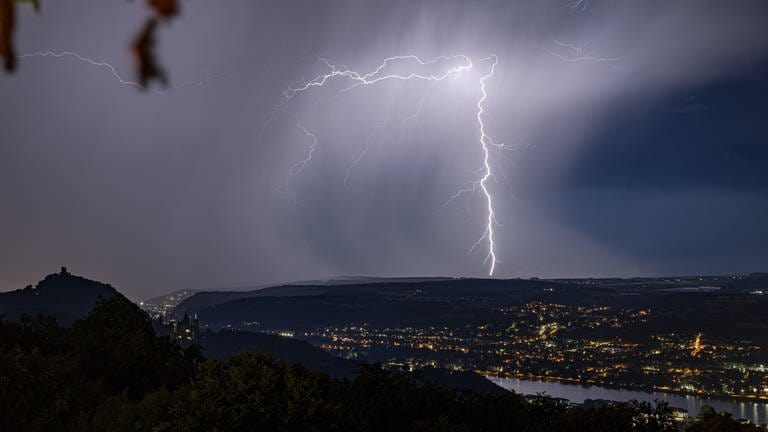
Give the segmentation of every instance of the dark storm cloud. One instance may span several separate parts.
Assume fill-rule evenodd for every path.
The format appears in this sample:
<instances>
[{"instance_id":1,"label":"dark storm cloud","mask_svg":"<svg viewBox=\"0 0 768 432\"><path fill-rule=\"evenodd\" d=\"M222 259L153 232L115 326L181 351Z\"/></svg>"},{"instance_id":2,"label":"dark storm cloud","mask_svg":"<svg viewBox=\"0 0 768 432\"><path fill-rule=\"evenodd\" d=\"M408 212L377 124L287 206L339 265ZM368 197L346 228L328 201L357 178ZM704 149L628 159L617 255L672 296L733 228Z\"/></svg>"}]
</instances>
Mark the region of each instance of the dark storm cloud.
<instances>
[{"instance_id":1,"label":"dark storm cloud","mask_svg":"<svg viewBox=\"0 0 768 432\"><path fill-rule=\"evenodd\" d=\"M440 209L441 204L469 181L480 162L475 116L480 68L448 83L387 83L335 96L333 89L302 94L265 126L286 85L322 71L317 54L358 69L373 68L382 57L401 54L435 55L461 53L479 59L496 52L501 62L489 86L487 121L491 135L499 141L530 144L493 161L503 175L493 185L499 216L499 276L632 274L758 270L768 264L768 209L764 112L765 81L760 79L768 52L767 5L761 1L591 1L587 11L571 12L567 1L482 2L450 1L231 1L224 2L184 1L181 18L158 29L158 54L174 85L189 84L164 94L142 94L119 84L108 71L70 58L22 58L17 76L0 78L0 245L0 288L16 288L61 265L107 280L137 298L175 288L254 284L346 273L483 275L482 248L469 256L466 251L482 232L483 204L479 198ZM41 17L20 8L17 41L19 53L75 51L87 57L111 62L119 73L130 74L129 42L146 15L135 2L78 1L45 3ZM286 187L288 168L307 154L308 138L296 127L293 113L320 139L311 164ZM345 190L343 177L373 128L385 122L366 157L356 167ZM584 55L619 59L608 63L565 61L551 54L576 55L556 42L578 45ZM422 115L401 130L400 122L414 112L424 94Z\"/></svg>"},{"instance_id":2,"label":"dark storm cloud","mask_svg":"<svg viewBox=\"0 0 768 432\"><path fill-rule=\"evenodd\" d=\"M768 165L768 124L762 120L768 112L764 106L768 96L768 63L747 71L737 78L727 78L708 85L683 89L647 103L641 103L604 117L601 125L591 138L592 146L578 157L580 162L575 164L566 181L572 185L602 186L662 189L667 188L690 189L715 187L738 190L767 191L768 177L764 168Z\"/></svg>"}]
</instances>

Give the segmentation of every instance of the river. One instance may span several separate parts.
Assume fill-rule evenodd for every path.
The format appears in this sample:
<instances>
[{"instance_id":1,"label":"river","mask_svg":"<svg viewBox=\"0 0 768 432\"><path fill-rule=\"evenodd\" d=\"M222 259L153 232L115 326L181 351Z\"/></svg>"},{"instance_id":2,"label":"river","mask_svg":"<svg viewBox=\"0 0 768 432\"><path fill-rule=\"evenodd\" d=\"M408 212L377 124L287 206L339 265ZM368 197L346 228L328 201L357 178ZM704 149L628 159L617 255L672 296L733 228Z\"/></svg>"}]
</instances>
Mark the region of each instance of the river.
<instances>
[{"instance_id":1,"label":"river","mask_svg":"<svg viewBox=\"0 0 768 432\"><path fill-rule=\"evenodd\" d=\"M514 390L517 394L533 395L542 393L553 397L567 399L575 403L582 403L586 399L601 399L617 401L627 401L631 400L646 401L662 400L668 402L670 406L683 408L687 409L690 416L696 416L703 405L709 405L718 411L730 412L736 418L747 419L757 424L763 424L768 423L768 403L761 403L710 399L659 392L652 393L639 391L610 389L596 386L587 387L579 385L548 381L541 381L523 380L511 378L488 378L493 382L504 388Z\"/></svg>"}]
</instances>

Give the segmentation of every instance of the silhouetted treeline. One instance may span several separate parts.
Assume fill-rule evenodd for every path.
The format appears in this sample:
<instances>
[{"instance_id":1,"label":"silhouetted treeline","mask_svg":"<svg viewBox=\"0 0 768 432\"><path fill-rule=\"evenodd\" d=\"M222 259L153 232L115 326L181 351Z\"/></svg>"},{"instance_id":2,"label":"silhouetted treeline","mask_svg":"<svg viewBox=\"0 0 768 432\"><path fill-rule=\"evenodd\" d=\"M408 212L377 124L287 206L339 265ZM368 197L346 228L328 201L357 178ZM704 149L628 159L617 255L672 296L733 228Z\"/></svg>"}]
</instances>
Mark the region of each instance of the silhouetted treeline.
<instances>
[{"instance_id":1,"label":"silhouetted treeline","mask_svg":"<svg viewBox=\"0 0 768 432\"><path fill-rule=\"evenodd\" d=\"M639 403L619 404L592 409L568 408L547 397L528 402L516 394L484 395L425 383L410 374L388 372L375 365L365 365L353 380L334 380L324 374L275 360L263 354L243 352L226 361L204 360L197 345L183 351L171 338L156 337L145 315L123 296L101 301L89 315L68 328L58 326L54 319L42 316L12 322L0 320L0 431L439 431L484 431L561 432L671 431L678 430L667 407ZM688 427L688 431L704 432L756 431L760 429L739 424L728 416L707 411L703 417Z\"/></svg>"}]
</instances>

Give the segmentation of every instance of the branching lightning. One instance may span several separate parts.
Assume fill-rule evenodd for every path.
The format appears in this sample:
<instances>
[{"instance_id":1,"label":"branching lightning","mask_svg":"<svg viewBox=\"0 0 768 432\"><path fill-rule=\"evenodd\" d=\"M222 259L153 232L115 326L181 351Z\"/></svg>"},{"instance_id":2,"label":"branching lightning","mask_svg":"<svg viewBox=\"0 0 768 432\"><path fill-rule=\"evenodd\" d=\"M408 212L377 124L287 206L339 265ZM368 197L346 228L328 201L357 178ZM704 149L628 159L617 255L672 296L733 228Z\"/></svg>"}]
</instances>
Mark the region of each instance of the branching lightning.
<instances>
[{"instance_id":1,"label":"branching lightning","mask_svg":"<svg viewBox=\"0 0 768 432\"><path fill-rule=\"evenodd\" d=\"M339 91L338 95L360 87L373 85L387 80L418 80L430 82L444 81L450 78L457 79L465 72L475 68L473 61L466 55L455 55L439 56L429 60L424 60L414 55L386 57L376 68L366 73L357 72L345 66L323 58L318 59L329 71L299 85L285 90L283 102L275 109L284 109L288 102L296 96L315 87L322 87L334 80L346 80L350 84ZM491 63L489 72L480 78L480 88L481 96L477 103L477 112L476 117L479 128L483 167L473 172L481 177L471 181L471 187L459 190L443 207L464 194L481 191L487 205L487 221L484 233L470 249L472 251L485 240L489 246L484 264L488 266L489 275L493 275L498 262L494 234L494 227L499 225L496 221L493 196L489 188L489 182L494 176L490 160L490 148L504 149L504 144L496 143L487 135L483 117L485 110L485 103L488 97L486 83L493 75L499 59L493 55L479 61ZM161 93L165 91L145 87L122 76L114 65L104 61L95 60L72 51L55 52L51 51L42 51L19 55L18 58L71 58L89 65L104 69L121 85ZM318 145L318 137L310 131L296 118L296 127L311 141L305 157L290 166L285 184L294 203L298 203L294 194L290 193L291 183L311 162ZM344 186L348 187L353 170L366 156L376 135L390 124L391 107L384 122L375 127L367 137L365 145L354 161L348 166L344 179ZM402 141L407 123L418 120L426 95L425 91L414 113L400 121L398 138ZM412 63L412 71L407 73L387 72L395 64ZM203 85L202 74L200 79L185 81L173 88ZM441 73L418 72L413 69L425 68L443 68Z\"/></svg>"},{"instance_id":2,"label":"branching lightning","mask_svg":"<svg viewBox=\"0 0 768 432\"><path fill-rule=\"evenodd\" d=\"M371 143L377 132L386 128L389 123L391 115L392 107L390 103L387 114L386 118L383 123L376 126L373 129L366 138L365 146L363 148L356 159L347 168L343 183L345 188L349 188L349 179L353 170L365 157L370 149Z\"/></svg>"},{"instance_id":3,"label":"branching lightning","mask_svg":"<svg viewBox=\"0 0 768 432\"><path fill-rule=\"evenodd\" d=\"M582 11L586 11L589 5L589 0L574 0L569 3L569 6L571 10L571 12L576 12L580 10Z\"/></svg>"},{"instance_id":4,"label":"branching lightning","mask_svg":"<svg viewBox=\"0 0 768 432\"><path fill-rule=\"evenodd\" d=\"M315 87L323 87L335 80L344 80L350 82L348 86L341 89L338 95L359 87L370 86L387 80L419 80L431 82L459 78L461 74L475 67L473 61L466 55L439 56L427 61L414 55L386 57L376 68L366 73L358 72L323 58L319 59L328 71L283 92L284 98L272 114L271 121L277 111L284 109L294 97ZM497 222L493 196L488 181L495 178L491 161L491 149L504 150L506 145L494 141L487 133L484 117L488 96L487 83L494 75L498 60L496 54L479 60L483 63L490 63L489 71L479 79L480 96L476 104L476 115L483 166L475 172L480 177L471 182L471 187L459 190L445 205L466 193L481 191L486 204L487 216L484 232L471 248L470 253L483 242L487 242L487 252L484 262L488 269L489 276L493 276L498 262L494 228L500 226ZM287 184L309 164L317 145L317 137L302 126L297 119L297 126L308 136L312 137L313 143L309 148L305 158L295 163L289 168ZM347 186L352 170L367 154L374 136L389 123L390 113L384 123L376 126L367 137L365 146L349 167L344 178L344 185ZM440 67L444 62L452 65L440 73L435 74L415 71L412 67L408 73L388 72L388 68L394 63L415 63L414 68ZM417 120L426 96L426 92L420 101L415 113L403 119L399 127L401 141L407 122Z\"/></svg>"},{"instance_id":5,"label":"branching lightning","mask_svg":"<svg viewBox=\"0 0 768 432\"><path fill-rule=\"evenodd\" d=\"M312 142L308 149L305 159L298 161L289 168L288 173L288 177L286 180L286 187L289 191L291 198L295 204L299 204L295 197L290 191L290 184L293 178L297 175L311 162L313 154L317 146L318 142L317 136L305 128L298 118L296 118L296 127L300 129L304 134L307 137L311 138Z\"/></svg>"},{"instance_id":6,"label":"branching lightning","mask_svg":"<svg viewBox=\"0 0 768 432\"><path fill-rule=\"evenodd\" d=\"M563 42L553 38L552 43L568 54L543 48L545 52L565 62L572 63L585 62L602 63L606 63L607 65L616 69L620 69L622 68L615 63L622 59L618 57L605 57L597 55L591 51L587 51L585 47L576 45L577 44Z\"/></svg>"},{"instance_id":7,"label":"branching lightning","mask_svg":"<svg viewBox=\"0 0 768 432\"><path fill-rule=\"evenodd\" d=\"M115 67L109 63L95 60L85 57L75 52L67 51L64 52L42 51L16 56L19 58L42 57L51 57L58 58L71 57L91 65L107 69L120 84L135 87L141 89L147 89L138 83L124 79L117 71Z\"/></svg>"},{"instance_id":8,"label":"branching lightning","mask_svg":"<svg viewBox=\"0 0 768 432\"><path fill-rule=\"evenodd\" d=\"M461 55L440 56L426 62L413 54L406 56L395 56L386 58L374 71L364 74L353 71L345 67L341 68L329 60L320 58L322 62L330 69L329 73L321 74L300 86L288 89L284 92L285 102L297 95L313 87L322 87L331 80L338 77L349 79L354 83L340 92L344 92L360 86L368 86L382 81L395 79L400 80L407 80L416 79L428 81L441 81L451 77L456 78L463 72L472 68L473 64L469 57ZM405 60L414 61L420 66L431 66L443 61L460 61L461 65L452 67L440 75L427 75L414 72L406 74L393 73L385 74L381 73L394 62Z\"/></svg>"},{"instance_id":9,"label":"branching lightning","mask_svg":"<svg viewBox=\"0 0 768 432\"><path fill-rule=\"evenodd\" d=\"M473 180L468 182L470 186L458 190L445 202L441 206L437 211L442 211L455 201L465 194L469 195L466 202L467 211L471 216L470 200L474 194L477 190L479 185L479 180ZM467 170L470 174L475 175L480 175L485 169L484 167L476 170Z\"/></svg>"},{"instance_id":10,"label":"branching lightning","mask_svg":"<svg viewBox=\"0 0 768 432\"><path fill-rule=\"evenodd\" d=\"M407 123L412 122L417 123L423 106L426 99L427 92L425 90L416 108L415 112L411 115L404 118L401 122L399 128L400 132L398 142L401 144L404 138L405 130Z\"/></svg>"},{"instance_id":11,"label":"branching lightning","mask_svg":"<svg viewBox=\"0 0 768 432\"><path fill-rule=\"evenodd\" d=\"M16 56L20 58L47 57L60 59L63 58L73 58L81 62L94 66L105 69L113 76L118 83L122 85L150 91L161 95L164 91L143 86L135 81L131 81L123 77L117 70L115 66L107 62L95 60L84 56L76 52L70 51L57 52L51 51L40 51ZM213 77L220 78L221 76L209 73L201 73L197 80L187 80L176 86L169 87L172 89L176 89L189 86L202 86L204 83L203 75L207 75Z\"/></svg>"},{"instance_id":12,"label":"branching lightning","mask_svg":"<svg viewBox=\"0 0 768 432\"><path fill-rule=\"evenodd\" d=\"M590 4L591 0L569 0L568 6L572 14L582 12L586 12L590 8Z\"/></svg>"},{"instance_id":13,"label":"branching lightning","mask_svg":"<svg viewBox=\"0 0 768 432\"><path fill-rule=\"evenodd\" d=\"M473 69L476 65L468 55L446 55L424 60L415 55L385 57L377 66L368 72L355 71L344 65L319 57L318 62L327 68L326 72L284 90L281 102L273 111L268 123L272 121L277 112L285 109L293 98L314 88L324 87L332 82L341 81L349 84L338 91L337 96L360 87L371 86L384 81L398 80L402 81L417 80L429 82L437 82L459 78L463 73ZM468 251L473 251L482 244L487 244L487 252L483 264L487 267L489 276L493 276L499 262L495 235L498 224L490 180L496 181L492 160L492 151L500 153L515 147L495 142L486 131L485 117L488 94L487 81L493 78L499 60L495 54L479 60L484 65L490 65L487 72L479 78L480 95L475 105L482 167L469 171L473 178L468 182L468 186L458 190L441 206L440 210L466 195L467 212L472 216L471 198L481 194L485 204L485 230ZM553 39L550 48L542 48L546 53L564 62L571 63L589 62L602 63L612 68L621 69L617 63L621 58L600 56L582 46ZM146 87L137 82L124 78L111 63L92 59L72 51L40 51L16 56L20 58L70 58L107 71L121 85L162 94L166 91ZM311 162L319 142L318 137L304 126L294 114L296 127L310 142L304 158L292 164L288 170L285 186L295 205L299 203L290 189L294 178L302 173ZM348 188L353 171L366 157L376 136L392 123L390 106L386 119L375 127L367 136L363 147L346 170L343 181L344 187ZM425 91L414 113L402 119L399 124L399 142L403 140L407 123L418 121L427 92ZM566 0L571 13L585 12L590 6L591 0ZM185 81L171 88L204 85L203 74L199 74L199 79ZM400 67L410 72L390 72L395 63ZM439 69L440 73L428 73L423 71ZM510 182L502 173L498 173L505 181Z\"/></svg>"}]
</instances>

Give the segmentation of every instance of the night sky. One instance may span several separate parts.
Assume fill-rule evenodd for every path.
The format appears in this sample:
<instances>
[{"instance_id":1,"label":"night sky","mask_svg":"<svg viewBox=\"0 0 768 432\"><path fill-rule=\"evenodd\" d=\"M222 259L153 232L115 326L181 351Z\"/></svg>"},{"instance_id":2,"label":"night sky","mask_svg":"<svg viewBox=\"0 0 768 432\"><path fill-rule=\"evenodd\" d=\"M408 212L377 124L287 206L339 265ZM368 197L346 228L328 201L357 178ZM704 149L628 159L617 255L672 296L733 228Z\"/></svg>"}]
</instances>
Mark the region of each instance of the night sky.
<instances>
[{"instance_id":1,"label":"night sky","mask_svg":"<svg viewBox=\"0 0 768 432\"><path fill-rule=\"evenodd\" d=\"M485 243L467 252L483 233L487 207L480 193L443 205L454 193L471 185L483 163L476 120L479 80L490 65L479 60L496 53L500 62L487 84L485 123L489 135L510 149L490 156L496 179L489 183L496 207L497 277L630 276L768 271L768 1L592 1L573 7L572 1L317 1L184 1L181 17L159 28L159 59L169 72L172 87L157 94L121 84L109 69L71 57L21 57L17 73L0 78L0 290L18 289L65 264L75 273L109 282L134 299L182 288L208 289L350 275L401 276L408 275L485 276ZM17 53L73 52L97 62L108 62L124 80L136 80L128 46L148 14L142 2L95 0L44 1L39 17L26 5L19 6ZM319 56L356 70L372 71L385 57L412 54L426 58L461 53L477 62L476 68L443 82L389 81L340 93L342 82L304 92L272 115L285 89L327 71ZM312 140L297 125L297 120L319 139L310 163L288 182L290 167L305 158ZM360 155L370 135L369 148L343 184L348 168Z\"/></svg>"}]
</instances>

